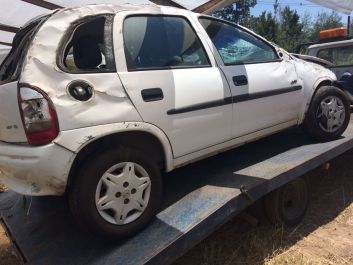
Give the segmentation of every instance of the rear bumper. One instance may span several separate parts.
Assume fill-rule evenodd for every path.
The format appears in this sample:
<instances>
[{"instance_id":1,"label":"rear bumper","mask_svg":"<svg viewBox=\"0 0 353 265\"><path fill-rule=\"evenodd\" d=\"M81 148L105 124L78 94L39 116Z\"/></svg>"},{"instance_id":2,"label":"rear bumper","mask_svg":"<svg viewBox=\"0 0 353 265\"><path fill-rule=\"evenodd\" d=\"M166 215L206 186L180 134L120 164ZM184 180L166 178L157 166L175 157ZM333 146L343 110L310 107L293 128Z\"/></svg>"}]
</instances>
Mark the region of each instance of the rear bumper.
<instances>
[{"instance_id":1,"label":"rear bumper","mask_svg":"<svg viewBox=\"0 0 353 265\"><path fill-rule=\"evenodd\" d=\"M48 145L37 147L22 145L9 144L0 142L0 181L4 183L7 187L21 194L34 196L51 195L63 195L65 191L70 168L75 155L74 153L53 143Z\"/></svg>"}]
</instances>

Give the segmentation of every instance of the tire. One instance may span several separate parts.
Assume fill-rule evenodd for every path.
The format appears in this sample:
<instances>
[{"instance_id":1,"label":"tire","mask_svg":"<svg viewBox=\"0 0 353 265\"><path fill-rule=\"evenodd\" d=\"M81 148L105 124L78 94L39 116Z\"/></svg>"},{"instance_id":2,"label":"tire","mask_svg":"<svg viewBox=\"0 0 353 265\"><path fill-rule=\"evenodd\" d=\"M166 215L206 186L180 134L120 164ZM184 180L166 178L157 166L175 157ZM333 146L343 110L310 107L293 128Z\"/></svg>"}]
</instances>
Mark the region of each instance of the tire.
<instances>
[{"instance_id":1,"label":"tire","mask_svg":"<svg viewBox=\"0 0 353 265\"><path fill-rule=\"evenodd\" d=\"M346 129L349 123L350 117L350 104L344 92L338 88L333 86L324 86L320 87L314 95L311 103L307 112L304 123L304 127L306 131L310 136L316 140L321 141L329 141L337 139L341 136ZM333 106L332 100L336 100L337 104L337 107L330 108ZM325 104L327 110L326 114L321 104ZM334 125L329 128L329 119Z\"/></svg>"},{"instance_id":2,"label":"tire","mask_svg":"<svg viewBox=\"0 0 353 265\"><path fill-rule=\"evenodd\" d=\"M126 147L118 147L115 149L108 150L96 155L92 156L82 164L69 189L69 205L74 218L83 229L110 240L115 239L122 239L130 236L136 233L147 225L155 216L159 208L162 196L162 181L160 172L156 164L152 161L141 151ZM138 210L124 211L130 207L142 208ZM100 203L105 198L114 199L109 202ZM108 207L115 207L116 211ZM139 196L139 201L135 200ZM131 175L131 172L136 173Z\"/></svg>"},{"instance_id":3,"label":"tire","mask_svg":"<svg viewBox=\"0 0 353 265\"><path fill-rule=\"evenodd\" d=\"M268 219L271 223L277 226L293 227L301 222L305 215L309 202L308 190L308 186L306 180L302 178L298 178L290 182L278 189L265 196L264 200L265 212Z\"/></svg>"}]
</instances>

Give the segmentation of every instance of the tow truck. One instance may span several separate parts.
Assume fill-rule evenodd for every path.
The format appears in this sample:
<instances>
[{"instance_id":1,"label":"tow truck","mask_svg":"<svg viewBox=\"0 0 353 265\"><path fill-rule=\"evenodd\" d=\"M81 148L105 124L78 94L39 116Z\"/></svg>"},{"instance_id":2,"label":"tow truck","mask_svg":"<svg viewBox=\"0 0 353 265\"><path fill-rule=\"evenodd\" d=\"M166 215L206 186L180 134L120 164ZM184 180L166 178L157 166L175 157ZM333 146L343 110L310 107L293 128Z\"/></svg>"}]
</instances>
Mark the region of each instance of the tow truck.
<instances>
[{"instance_id":1,"label":"tow truck","mask_svg":"<svg viewBox=\"0 0 353 265\"><path fill-rule=\"evenodd\" d=\"M295 48L294 55L299 58L326 66L336 74L338 82L352 103L353 103L353 38L349 32L349 27L340 27L338 28L330 29L321 31L320 34L319 40L315 42L305 43L300 44Z\"/></svg>"}]
</instances>

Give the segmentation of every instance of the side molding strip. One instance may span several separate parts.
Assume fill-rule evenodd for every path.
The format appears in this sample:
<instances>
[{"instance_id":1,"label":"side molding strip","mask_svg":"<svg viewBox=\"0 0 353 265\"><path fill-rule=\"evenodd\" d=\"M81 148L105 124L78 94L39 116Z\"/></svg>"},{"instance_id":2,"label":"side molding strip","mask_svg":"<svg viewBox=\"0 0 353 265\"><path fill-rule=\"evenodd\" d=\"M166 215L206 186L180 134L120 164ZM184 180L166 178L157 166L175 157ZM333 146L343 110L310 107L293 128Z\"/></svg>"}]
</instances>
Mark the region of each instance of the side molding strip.
<instances>
[{"instance_id":1,"label":"side molding strip","mask_svg":"<svg viewBox=\"0 0 353 265\"><path fill-rule=\"evenodd\" d=\"M167 113L168 115L172 115L184 113L198 110L216 107L229 104L242 102L261 98L273 96L292 92L297 91L302 89L302 86L293 86L291 87L283 88L266 91L249 94L244 94L217 100L203 103L196 104L175 109L168 110Z\"/></svg>"}]
</instances>

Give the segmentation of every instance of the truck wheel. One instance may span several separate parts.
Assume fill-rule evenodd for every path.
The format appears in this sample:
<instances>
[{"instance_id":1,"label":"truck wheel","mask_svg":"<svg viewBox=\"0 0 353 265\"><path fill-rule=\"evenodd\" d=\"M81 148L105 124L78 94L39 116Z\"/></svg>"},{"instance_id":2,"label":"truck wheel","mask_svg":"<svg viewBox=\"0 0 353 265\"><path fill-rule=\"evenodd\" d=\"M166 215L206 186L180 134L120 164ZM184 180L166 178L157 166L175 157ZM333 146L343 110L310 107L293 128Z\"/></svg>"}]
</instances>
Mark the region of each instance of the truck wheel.
<instances>
[{"instance_id":1,"label":"truck wheel","mask_svg":"<svg viewBox=\"0 0 353 265\"><path fill-rule=\"evenodd\" d=\"M328 141L336 139L340 137L347 127L350 119L350 104L344 92L337 87L329 86L324 86L319 88L313 98L305 118L304 126L309 135L315 139L321 141Z\"/></svg>"},{"instance_id":2,"label":"truck wheel","mask_svg":"<svg viewBox=\"0 0 353 265\"><path fill-rule=\"evenodd\" d=\"M121 239L132 235L140 230L148 224L153 218L157 212L161 201L162 189L162 182L160 172L156 164L140 151L131 148L123 147L118 147L93 156L82 165L78 173L74 178L69 191L69 202L72 213L75 219L83 228L107 239Z\"/></svg>"},{"instance_id":3,"label":"truck wheel","mask_svg":"<svg viewBox=\"0 0 353 265\"><path fill-rule=\"evenodd\" d=\"M308 188L306 180L302 178L298 178L290 182L278 189L265 196L264 200L265 212L267 217L273 225L281 225L285 226L290 227L294 226L300 223L305 215L308 206L309 200L308 192Z\"/></svg>"}]
</instances>

